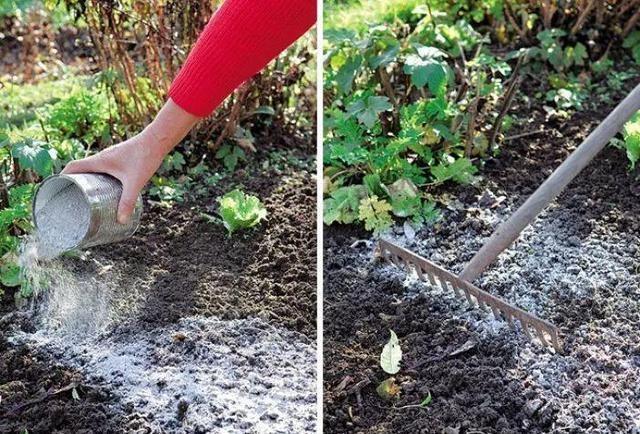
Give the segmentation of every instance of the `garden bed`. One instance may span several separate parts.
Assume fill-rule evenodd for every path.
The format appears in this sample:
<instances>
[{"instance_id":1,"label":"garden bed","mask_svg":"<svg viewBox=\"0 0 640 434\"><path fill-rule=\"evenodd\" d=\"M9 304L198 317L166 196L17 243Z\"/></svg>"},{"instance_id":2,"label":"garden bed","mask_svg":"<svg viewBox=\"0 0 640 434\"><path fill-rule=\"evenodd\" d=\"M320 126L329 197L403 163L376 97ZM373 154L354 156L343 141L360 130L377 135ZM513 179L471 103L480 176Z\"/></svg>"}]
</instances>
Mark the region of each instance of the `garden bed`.
<instances>
[{"instance_id":1,"label":"garden bed","mask_svg":"<svg viewBox=\"0 0 640 434\"><path fill-rule=\"evenodd\" d=\"M207 432L224 427L224 432L264 432L265 426L285 433L315 429L316 251L315 147L312 139L293 140L262 138L249 166L209 188L206 198L169 208L147 203L140 230L127 242L90 249L79 258L65 258L58 266L70 273L70 281L29 308L15 309L10 291L5 295L0 312L0 432L42 433L117 432ZM202 214L216 215L216 198L240 183L246 191L261 197L269 216L258 228L229 236L222 225L209 222Z\"/></svg>"},{"instance_id":2,"label":"garden bed","mask_svg":"<svg viewBox=\"0 0 640 434\"><path fill-rule=\"evenodd\" d=\"M532 343L450 293L426 286L389 265L372 260L373 240L363 231L350 226L325 227L324 294L324 386L325 432L338 433L348 432L441 433L638 432L640 400L640 304L638 297L640 262L638 258L640 215L637 174L627 172L628 163L622 151L607 147L567 189L479 279L478 286L554 323L563 330L565 353L558 356ZM547 119L541 103L529 107L517 106L522 118L532 120L509 132L514 135L544 127L546 132L510 141L498 157L488 160L477 185L442 188L439 195L448 204L439 223L419 231L414 239L407 239L400 227L396 227L390 238L454 272L460 272L500 221L509 216L609 112L613 106L599 103L597 109L585 110L564 121ZM400 398L393 402L381 400L375 387L387 377L379 367L380 352L389 335L388 328L397 332L403 352L402 368L395 378L401 387ZM419 403L430 393L433 399L427 407L402 407ZM615 102L624 96L625 89L612 95ZM626 91L636 85L629 80Z\"/></svg>"}]
</instances>

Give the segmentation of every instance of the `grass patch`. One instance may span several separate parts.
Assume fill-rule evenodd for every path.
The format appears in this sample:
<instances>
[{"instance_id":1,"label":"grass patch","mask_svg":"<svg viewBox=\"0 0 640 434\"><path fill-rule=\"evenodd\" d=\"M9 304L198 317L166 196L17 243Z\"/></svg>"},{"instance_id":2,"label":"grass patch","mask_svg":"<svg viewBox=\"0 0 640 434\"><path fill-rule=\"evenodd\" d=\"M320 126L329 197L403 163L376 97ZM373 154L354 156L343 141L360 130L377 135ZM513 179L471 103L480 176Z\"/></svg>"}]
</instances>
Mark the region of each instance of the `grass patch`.
<instances>
[{"instance_id":1,"label":"grass patch","mask_svg":"<svg viewBox=\"0 0 640 434\"><path fill-rule=\"evenodd\" d=\"M419 0L357 0L359 1L339 2L325 2L324 15L324 28L330 30L347 29L359 32L366 30L372 24L377 24L383 22L390 23L399 19L404 22L409 21L413 11L417 6L425 4Z\"/></svg>"},{"instance_id":2,"label":"grass patch","mask_svg":"<svg viewBox=\"0 0 640 434\"><path fill-rule=\"evenodd\" d=\"M70 74L66 74L62 79L32 84L9 84L0 91L0 125L0 129L25 129L37 122L37 112L45 110L74 92L86 86L87 78Z\"/></svg>"}]
</instances>

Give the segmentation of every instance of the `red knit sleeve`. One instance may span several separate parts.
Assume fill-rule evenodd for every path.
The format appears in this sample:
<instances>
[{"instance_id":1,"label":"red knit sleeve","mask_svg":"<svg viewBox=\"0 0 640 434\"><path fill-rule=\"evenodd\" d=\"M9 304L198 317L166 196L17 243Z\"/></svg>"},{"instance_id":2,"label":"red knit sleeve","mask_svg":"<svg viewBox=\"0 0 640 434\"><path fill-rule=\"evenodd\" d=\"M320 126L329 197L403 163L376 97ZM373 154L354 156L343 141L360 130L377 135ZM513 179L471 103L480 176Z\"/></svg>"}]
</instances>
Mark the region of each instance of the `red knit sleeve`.
<instances>
[{"instance_id":1,"label":"red knit sleeve","mask_svg":"<svg viewBox=\"0 0 640 434\"><path fill-rule=\"evenodd\" d=\"M310 28L316 21L316 0L226 0L209 21L172 84L168 94L174 102L189 113L202 117L209 115L235 88L265 67L267 63L290 45Z\"/></svg>"}]
</instances>

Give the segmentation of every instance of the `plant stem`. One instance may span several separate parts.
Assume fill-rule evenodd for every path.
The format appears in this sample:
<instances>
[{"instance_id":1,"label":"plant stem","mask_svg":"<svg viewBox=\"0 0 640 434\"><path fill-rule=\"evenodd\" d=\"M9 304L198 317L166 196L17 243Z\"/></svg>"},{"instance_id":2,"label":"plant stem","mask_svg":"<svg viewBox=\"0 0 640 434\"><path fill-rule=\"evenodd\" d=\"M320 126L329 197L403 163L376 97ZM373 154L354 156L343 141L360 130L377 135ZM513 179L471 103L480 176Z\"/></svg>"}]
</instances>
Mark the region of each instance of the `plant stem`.
<instances>
[{"instance_id":1,"label":"plant stem","mask_svg":"<svg viewBox=\"0 0 640 434\"><path fill-rule=\"evenodd\" d=\"M492 149L495 143L498 134L501 129L503 120L506 114L509 110L515 96L516 90L520 83L520 79L519 72L526 56L526 53L519 56L516 66L515 65L512 77L506 93L505 99L498 116L495 121L493 126L491 135L488 146L488 149Z\"/></svg>"}]
</instances>

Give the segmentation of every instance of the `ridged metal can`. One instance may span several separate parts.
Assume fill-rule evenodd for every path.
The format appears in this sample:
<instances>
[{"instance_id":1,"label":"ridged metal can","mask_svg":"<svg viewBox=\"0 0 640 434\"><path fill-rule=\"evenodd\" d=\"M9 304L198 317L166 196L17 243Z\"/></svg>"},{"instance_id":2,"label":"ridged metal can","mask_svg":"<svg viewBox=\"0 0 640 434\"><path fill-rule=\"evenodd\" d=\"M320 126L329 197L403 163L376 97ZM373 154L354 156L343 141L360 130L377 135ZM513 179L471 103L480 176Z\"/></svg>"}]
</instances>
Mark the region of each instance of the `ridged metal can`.
<instances>
[{"instance_id":1,"label":"ridged metal can","mask_svg":"<svg viewBox=\"0 0 640 434\"><path fill-rule=\"evenodd\" d=\"M126 224L117 223L117 210L122 191L122 185L120 181L108 174L84 173L82 174L64 174L51 176L42 181L38 186L35 192L32 205L34 225L38 229L38 216L43 208L48 202L65 196L58 194L69 188L77 188L82 194L77 196L84 197L84 203L77 203L76 207L89 207L89 223L83 230L83 236L71 249L84 248L121 241L133 235L139 226L143 208L141 195L138 198L134 210L129 220Z\"/></svg>"}]
</instances>

